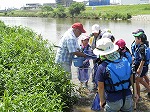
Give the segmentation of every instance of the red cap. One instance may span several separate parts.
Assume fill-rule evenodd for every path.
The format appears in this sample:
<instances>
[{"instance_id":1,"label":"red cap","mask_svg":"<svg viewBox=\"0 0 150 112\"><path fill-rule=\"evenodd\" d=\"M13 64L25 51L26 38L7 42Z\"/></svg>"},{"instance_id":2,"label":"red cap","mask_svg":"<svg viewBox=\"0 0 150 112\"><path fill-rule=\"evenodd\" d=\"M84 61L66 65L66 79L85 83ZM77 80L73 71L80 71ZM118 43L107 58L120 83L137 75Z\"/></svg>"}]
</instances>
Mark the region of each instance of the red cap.
<instances>
[{"instance_id":1,"label":"red cap","mask_svg":"<svg viewBox=\"0 0 150 112\"><path fill-rule=\"evenodd\" d=\"M82 33L86 33L86 31L84 29L82 24L80 23L75 23L72 25L72 29L73 28L79 29Z\"/></svg>"},{"instance_id":2,"label":"red cap","mask_svg":"<svg viewBox=\"0 0 150 112\"><path fill-rule=\"evenodd\" d=\"M118 42L117 40L115 44L119 46L119 48L124 48L126 44L124 40L123 39L119 39Z\"/></svg>"}]
</instances>

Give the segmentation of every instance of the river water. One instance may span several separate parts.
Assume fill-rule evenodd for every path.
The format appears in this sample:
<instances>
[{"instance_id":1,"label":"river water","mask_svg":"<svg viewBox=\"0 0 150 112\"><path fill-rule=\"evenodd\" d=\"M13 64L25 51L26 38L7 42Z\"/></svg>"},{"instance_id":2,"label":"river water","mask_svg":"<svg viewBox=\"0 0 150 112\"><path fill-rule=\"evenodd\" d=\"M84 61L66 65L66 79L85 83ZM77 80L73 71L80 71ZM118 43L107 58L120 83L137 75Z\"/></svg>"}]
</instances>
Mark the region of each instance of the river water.
<instances>
[{"instance_id":1,"label":"river water","mask_svg":"<svg viewBox=\"0 0 150 112\"><path fill-rule=\"evenodd\" d=\"M71 25L75 22L81 22L84 26L87 32L87 34L90 34L91 32L91 28L93 24L99 24L101 28L101 29L108 28L111 30L116 39L121 38L123 38L126 42L128 47L130 48L130 46L134 38L131 33L139 28L142 28L145 32L148 38L149 41L150 39L150 21L142 20L121 21L110 21L106 20L84 19L60 19L48 18L30 17L0 17L0 20L5 21L3 22L7 25L13 26L15 25L20 26L20 25L31 28L34 31L42 35L44 39L48 39L50 42L57 43L63 34L67 29L71 27Z\"/></svg>"},{"instance_id":2,"label":"river water","mask_svg":"<svg viewBox=\"0 0 150 112\"><path fill-rule=\"evenodd\" d=\"M104 20L86 19L64 19L48 18L30 17L0 17L0 20L4 22L6 25L13 26L19 26L28 27L38 34L41 35L42 35L43 38L48 40L50 42L56 44L58 44L58 42L66 30L71 27L72 24L76 22L81 22L84 26L86 30L88 35L91 33L91 28L93 24L99 24L101 28L101 29L108 28L112 31L112 33L116 39L123 38L126 42L128 48L130 48L131 43L133 42L134 38L132 35L132 32L135 31L140 28L144 30L146 34L149 41L150 41L150 21L143 20L141 19L139 20L137 19L125 21L112 21ZM78 80L77 79L77 73L75 68L74 65L72 69L73 71L73 77L76 81L75 82L79 84ZM83 112L91 112L90 109L90 107Z\"/></svg>"}]
</instances>

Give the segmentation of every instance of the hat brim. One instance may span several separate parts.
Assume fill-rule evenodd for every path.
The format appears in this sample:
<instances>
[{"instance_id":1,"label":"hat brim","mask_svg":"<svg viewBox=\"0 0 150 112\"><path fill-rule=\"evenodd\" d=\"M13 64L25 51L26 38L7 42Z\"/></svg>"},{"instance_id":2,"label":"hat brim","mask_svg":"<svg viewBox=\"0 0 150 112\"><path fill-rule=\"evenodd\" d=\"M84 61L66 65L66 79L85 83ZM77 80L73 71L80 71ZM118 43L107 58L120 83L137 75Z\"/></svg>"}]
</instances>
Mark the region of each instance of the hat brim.
<instances>
[{"instance_id":1,"label":"hat brim","mask_svg":"<svg viewBox=\"0 0 150 112\"><path fill-rule=\"evenodd\" d=\"M83 33L85 33L87 32L83 29L81 29L82 34Z\"/></svg>"},{"instance_id":2,"label":"hat brim","mask_svg":"<svg viewBox=\"0 0 150 112\"><path fill-rule=\"evenodd\" d=\"M136 37L140 36L143 32L140 32L135 34L132 36Z\"/></svg>"},{"instance_id":3,"label":"hat brim","mask_svg":"<svg viewBox=\"0 0 150 112\"><path fill-rule=\"evenodd\" d=\"M88 37L86 38L82 38L81 40L91 39Z\"/></svg>"},{"instance_id":4,"label":"hat brim","mask_svg":"<svg viewBox=\"0 0 150 112\"><path fill-rule=\"evenodd\" d=\"M96 55L101 55L101 56L109 54L114 52L118 50L119 46L118 48L118 45L113 45L115 46L111 49L104 51L102 51L96 48L93 50L93 53Z\"/></svg>"}]
</instances>

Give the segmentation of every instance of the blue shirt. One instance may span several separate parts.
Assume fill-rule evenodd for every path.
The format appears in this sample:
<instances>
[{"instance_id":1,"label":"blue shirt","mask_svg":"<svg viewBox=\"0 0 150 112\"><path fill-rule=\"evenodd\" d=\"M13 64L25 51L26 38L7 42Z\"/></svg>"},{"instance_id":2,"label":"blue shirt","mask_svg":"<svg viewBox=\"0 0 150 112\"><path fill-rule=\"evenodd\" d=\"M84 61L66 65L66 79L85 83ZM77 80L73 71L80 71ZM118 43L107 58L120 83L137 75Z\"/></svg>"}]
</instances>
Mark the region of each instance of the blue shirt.
<instances>
[{"instance_id":1,"label":"blue shirt","mask_svg":"<svg viewBox=\"0 0 150 112\"><path fill-rule=\"evenodd\" d=\"M76 52L79 47L77 37L75 36L73 31L72 28L68 30L67 30L61 39L58 46L60 47L57 49L57 51L55 61L57 63L66 63L70 65L71 67L73 56L73 52Z\"/></svg>"}]
</instances>

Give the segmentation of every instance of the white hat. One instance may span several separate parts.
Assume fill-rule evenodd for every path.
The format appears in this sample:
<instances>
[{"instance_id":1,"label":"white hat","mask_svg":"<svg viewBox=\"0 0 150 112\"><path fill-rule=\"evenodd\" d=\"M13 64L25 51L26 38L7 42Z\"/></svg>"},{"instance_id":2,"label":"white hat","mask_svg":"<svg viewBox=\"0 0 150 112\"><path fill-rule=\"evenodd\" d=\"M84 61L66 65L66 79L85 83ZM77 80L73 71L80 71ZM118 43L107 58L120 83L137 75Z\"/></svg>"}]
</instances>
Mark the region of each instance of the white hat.
<instances>
[{"instance_id":1,"label":"white hat","mask_svg":"<svg viewBox=\"0 0 150 112\"><path fill-rule=\"evenodd\" d=\"M102 38L107 38L111 39L113 35L111 33L107 32L105 32L102 36Z\"/></svg>"},{"instance_id":2,"label":"white hat","mask_svg":"<svg viewBox=\"0 0 150 112\"><path fill-rule=\"evenodd\" d=\"M106 55L114 52L118 50L118 46L113 43L109 38L103 38L99 39L96 43L96 47L93 51L94 54L97 55L102 55L100 56L105 55Z\"/></svg>"},{"instance_id":3,"label":"white hat","mask_svg":"<svg viewBox=\"0 0 150 112\"><path fill-rule=\"evenodd\" d=\"M92 33L99 33L100 29L100 26L98 24L94 24L92 27Z\"/></svg>"},{"instance_id":4,"label":"white hat","mask_svg":"<svg viewBox=\"0 0 150 112\"><path fill-rule=\"evenodd\" d=\"M81 40L89 39L90 37L86 35L81 35Z\"/></svg>"}]
</instances>

